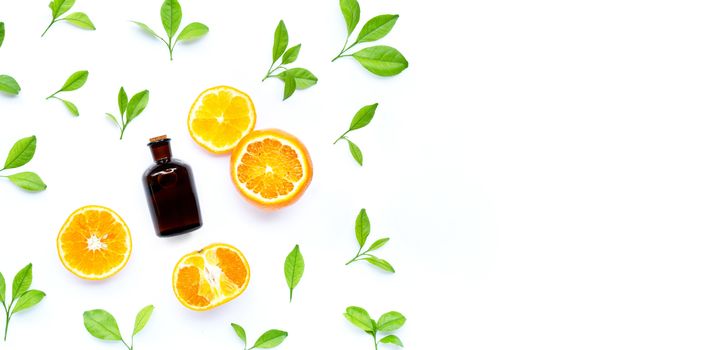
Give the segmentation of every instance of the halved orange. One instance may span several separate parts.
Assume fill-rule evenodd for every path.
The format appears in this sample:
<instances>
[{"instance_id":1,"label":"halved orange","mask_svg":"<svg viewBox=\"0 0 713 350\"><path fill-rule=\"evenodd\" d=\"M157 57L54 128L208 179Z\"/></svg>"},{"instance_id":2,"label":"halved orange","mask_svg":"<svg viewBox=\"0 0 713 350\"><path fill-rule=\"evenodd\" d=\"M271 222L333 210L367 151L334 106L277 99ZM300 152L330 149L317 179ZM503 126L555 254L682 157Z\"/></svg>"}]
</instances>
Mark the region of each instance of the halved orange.
<instances>
[{"instance_id":1,"label":"halved orange","mask_svg":"<svg viewBox=\"0 0 713 350\"><path fill-rule=\"evenodd\" d=\"M203 148L213 153L221 154L231 151L246 134L253 130L256 118L256 112L252 101L248 95L241 91L229 86L217 86L203 91L196 99L190 109L187 122L190 135Z\"/></svg>"},{"instance_id":2,"label":"halved orange","mask_svg":"<svg viewBox=\"0 0 713 350\"><path fill-rule=\"evenodd\" d=\"M173 274L173 290L180 303L191 310L200 311L206 311L226 303L236 298L247 288L250 278L250 268L246 259L240 250L228 244L217 243L183 256L175 266Z\"/></svg>"},{"instance_id":3,"label":"halved orange","mask_svg":"<svg viewBox=\"0 0 713 350\"><path fill-rule=\"evenodd\" d=\"M120 216L112 210L103 206L89 205L80 208L73 212L65 222L60 231L57 238L57 249L61 263L71 272L82 279L97 280L105 279L112 276L121 270L127 263L131 253L132 247L131 235L128 226Z\"/></svg>"},{"instance_id":4,"label":"halved orange","mask_svg":"<svg viewBox=\"0 0 713 350\"><path fill-rule=\"evenodd\" d=\"M292 204L302 195L312 180L312 163L308 152L304 145L295 137L283 131L275 129L253 131L242 139L233 152L231 158L231 176L234 184L241 194L251 202L265 208L276 209Z\"/></svg>"}]
</instances>

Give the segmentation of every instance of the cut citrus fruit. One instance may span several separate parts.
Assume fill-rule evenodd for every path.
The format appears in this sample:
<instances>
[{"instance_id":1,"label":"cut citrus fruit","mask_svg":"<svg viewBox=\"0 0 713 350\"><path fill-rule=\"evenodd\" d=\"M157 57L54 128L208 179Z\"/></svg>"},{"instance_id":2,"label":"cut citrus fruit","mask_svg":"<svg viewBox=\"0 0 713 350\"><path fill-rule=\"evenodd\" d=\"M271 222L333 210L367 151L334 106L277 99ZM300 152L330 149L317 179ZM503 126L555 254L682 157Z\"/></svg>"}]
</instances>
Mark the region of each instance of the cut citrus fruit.
<instances>
[{"instance_id":1,"label":"cut citrus fruit","mask_svg":"<svg viewBox=\"0 0 713 350\"><path fill-rule=\"evenodd\" d=\"M256 114L252 101L248 95L234 88L227 86L217 86L204 91L197 97L190 110L188 117L188 127L191 137L203 148L213 153L226 153L233 149L244 136L254 129Z\"/></svg>"},{"instance_id":2,"label":"cut citrus fruit","mask_svg":"<svg viewBox=\"0 0 713 350\"><path fill-rule=\"evenodd\" d=\"M183 256L175 266L173 274L173 290L180 303L191 310L200 311L205 311L229 302L239 296L246 288L250 279L250 268L243 254L236 248L227 244L217 243Z\"/></svg>"},{"instance_id":3,"label":"cut citrus fruit","mask_svg":"<svg viewBox=\"0 0 713 350\"><path fill-rule=\"evenodd\" d=\"M283 131L275 129L253 131L244 137L234 150L231 157L231 176L234 183L240 193L252 202L263 207L274 209L283 207L293 203L302 195L312 180L312 163L308 152L303 144L295 137Z\"/></svg>"},{"instance_id":4,"label":"cut citrus fruit","mask_svg":"<svg viewBox=\"0 0 713 350\"><path fill-rule=\"evenodd\" d=\"M102 206L89 205L80 208L73 212L65 222L60 231L57 238L57 249L61 263L71 272L82 279L97 280L105 279L120 271L127 263L131 253L132 245L131 236L128 226L118 214L110 209Z\"/></svg>"}]
</instances>

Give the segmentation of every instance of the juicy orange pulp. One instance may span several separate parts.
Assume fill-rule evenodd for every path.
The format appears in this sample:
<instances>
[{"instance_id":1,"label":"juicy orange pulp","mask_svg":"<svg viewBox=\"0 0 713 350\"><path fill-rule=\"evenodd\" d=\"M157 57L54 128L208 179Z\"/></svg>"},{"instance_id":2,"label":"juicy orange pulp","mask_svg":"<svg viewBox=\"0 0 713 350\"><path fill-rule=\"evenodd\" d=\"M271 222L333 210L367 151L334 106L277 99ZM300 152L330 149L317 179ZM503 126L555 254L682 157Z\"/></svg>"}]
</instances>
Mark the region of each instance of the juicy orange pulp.
<instances>
[{"instance_id":1,"label":"juicy orange pulp","mask_svg":"<svg viewBox=\"0 0 713 350\"><path fill-rule=\"evenodd\" d=\"M253 103L248 95L234 88L226 86L218 86L206 90L199 95L191 107L188 118L188 127L191 137L200 145L207 150L214 153L226 153L233 149L244 136L254 128L256 115Z\"/></svg>"}]
</instances>

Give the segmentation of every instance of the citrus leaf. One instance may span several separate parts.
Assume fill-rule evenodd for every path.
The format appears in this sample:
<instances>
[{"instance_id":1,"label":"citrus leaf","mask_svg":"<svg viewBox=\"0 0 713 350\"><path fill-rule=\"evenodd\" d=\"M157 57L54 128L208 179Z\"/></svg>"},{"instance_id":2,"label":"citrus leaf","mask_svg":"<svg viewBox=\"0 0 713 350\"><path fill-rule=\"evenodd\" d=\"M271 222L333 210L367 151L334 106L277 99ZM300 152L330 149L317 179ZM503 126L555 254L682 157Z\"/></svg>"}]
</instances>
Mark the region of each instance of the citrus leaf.
<instances>
[{"instance_id":1,"label":"citrus leaf","mask_svg":"<svg viewBox=\"0 0 713 350\"><path fill-rule=\"evenodd\" d=\"M350 126L349 131L357 130L366 126L371 122L375 114L375 112L378 106L378 102L374 104L365 106L360 109L354 116L351 122Z\"/></svg>"},{"instance_id":2,"label":"citrus leaf","mask_svg":"<svg viewBox=\"0 0 713 350\"><path fill-rule=\"evenodd\" d=\"M350 322L359 328L368 332L372 332L376 330L368 313L365 309L359 307L353 306L349 306L344 314L345 318Z\"/></svg>"},{"instance_id":3,"label":"citrus leaf","mask_svg":"<svg viewBox=\"0 0 713 350\"><path fill-rule=\"evenodd\" d=\"M290 97L295 91L296 89L296 81L294 77L290 75L287 75L284 79L285 87L284 85L283 101Z\"/></svg>"},{"instance_id":4,"label":"citrus leaf","mask_svg":"<svg viewBox=\"0 0 713 350\"><path fill-rule=\"evenodd\" d=\"M398 345L396 346L403 347L403 343L401 341L397 336L393 335L389 335L379 340L380 343Z\"/></svg>"},{"instance_id":5,"label":"citrus leaf","mask_svg":"<svg viewBox=\"0 0 713 350\"><path fill-rule=\"evenodd\" d=\"M364 259L366 260L366 261L379 268L388 272L395 273L395 271L391 264L387 262L388 261L375 257L371 256Z\"/></svg>"},{"instance_id":6,"label":"citrus leaf","mask_svg":"<svg viewBox=\"0 0 713 350\"><path fill-rule=\"evenodd\" d=\"M351 141L347 140L348 142L350 153L360 166L364 165L363 164L363 156L361 151L359 147Z\"/></svg>"},{"instance_id":7,"label":"citrus leaf","mask_svg":"<svg viewBox=\"0 0 713 350\"><path fill-rule=\"evenodd\" d=\"M273 63L277 61L277 60L285 51L287 47L289 39L288 38L288 32L285 25L283 20L280 20L274 34L274 39L272 53Z\"/></svg>"},{"instance_id":8,"label":"citrus leaf","mask_svg":"<svg viewBox=\"0 0 713 350\"><path fill-rule=\"evenodd\" d=\"M135 21L131 21L134 23L139 26L140 29L146 33L154 37L161 39L162 38L149 27L145 24L141 22Z\"/></svg>"},{"instance_id":9,"label":"citrus leaf","mask_svg":"<svg viewBox=\"0 0 713 350\"><path fill-rule=\"evenodd\" d=\"M0 75L0 91L13 95L18 95L21 89L21 88L17 82L13 77L6 75Z\"/></svg>"},{"instance_id":10,"label":"citrus leaf","mask_svg":"<svg viewBox=\"0 0 713 350\"><path fill-rule=\"evenodd\" d=\"M366 22L359 33L355 43L362 43L376 41L386 36L392 29L399 17L399 15L381 15L373 18Z\"/></svg>"},{"instance_id":11,"label":"citrus leaf","mask_svg":"<svg viewBox=\"0 0 713 350\"><path fill-rule=\"evenodd\" d=\"M273 329L269 330L260 336L251 349L254 348L273 348L277 346L283 342L288 335L288 333L280 330Z\"/></svg>"},{"instance_id":12,"label":"citrus leaf","mask_svg":"<svg viewBox=\"0 0 713 350\"><path fill-rule=\"evenodd\" d=\"M177 31L181 21L182 17L182 12L181 7L177 0L165 0L161 7L160 13L161 15L162 24L169 38L173 37Z\"/></svg>"},{"instance_id":13,"label":"citrus leaf","mask_svg":"<svg viewBox=\"0 0 713 350\"><path fill-rule=\"evenodd\" d=\"M83 29L92 30L96 30L94 25L86 14L81 12L76 12L69 15L62 19L70 23L71 24Z\"/></svg>"},{"instance_id":14,"label":"citrus leaf","mask_svg":"<svg viewBox=\"0 0 713 350\"><path fill-rule=\"evenodd\" d=\"M375 46L371 47L368 47L356 52L352 56L365 68L372 73L381 76L393 76L399 74L409 66L408 62L404 56L396 49L388 46Z\"/></svg>"},{"instance_id":15,"label":"citrus leaf","mask_svg":"<svg viewBox=\"0 0 713 350\"><path fill-rule=\"evenodd\" d=\"M71 9L75 2L75 0L53 0L49 5L50 9L51 7L53 19L57 18L68 11L70 9Z\"/></svg>"},{"instance_id":16,"label":"citrus leaf","mask_svg":"<svg viewBox=\"0 0 713 350\"><path fill-rule=\"evenodd\" d=\"M19 187L26 190L36 192L45 190L47 186L41 179L38 175L32 172L21 172L8 176L9 180L14 184Z\"/></svg>"},{"instance_id":17,"label":"citrus leaf","mask_svg":"<svg viewBox=\"0 0 713 350\"><path fill-rule=\"evenodd\" d=\"M62 99L58 98L58 99L62 101L65 106L70 112L72 115L76 117L79 116L79 112L78 109L75 104L67 100Z\"/></svg>"},{"instance_id":18,"label":"citrus leaf","mask_svg":"<svg viewBox=\"0 0 713 350\"><path fill-rule=\"evenodd\" d=\"M14 300L18 298L22 294L28 290L32 282L33 277L32 268L32 264L30 263L21 269L15 276L13 280L12 293L12 299Z\"/></svg>"},{"instance_id":19,"label":"citrus leaf","mask_svg":"<svg viewBox=\"0 0 713 350\"><path fill-rule=\"evenodd\" d=\"M318 79L315 75L308 70L303 68L292 68L282 72L278 74L278 78L285 80L288 75L294 78L296 83L296 88L300 90L308 88L316 84Z\"/></svg>"},{"instance_id":20,"label":"citrus leaf","mask_svg":"<svg viewBox=\"0 0 713 350\"><path fill-rule=\"evenodd\" d=\"M4 22L0 22L0 46L1 48L5 37L5 26Z\"/></svg>"},{"instance_id":21,"label":"citrus leaf","mask_svg":"<svg viewBox=\"0 0 713 350\"><path fill-rule=\"evenodd\" d=\"M4 277L1 272L0 275L0 304L6 305L5 304L6 282Z\"/></svg>"},{"instance_id":22,"label":"citrus leaf","mask_svg":"<svg viewBox=\"0 0 713 350\"><path fill-rule=\"evenodd\" d=\"M82 71L78 71L74 73L67 79L65 83L59 91L73 91L78 89L82 87L86 82L88 78L88 71L84 70Z\"/></svg>"},{"instance_id":23,"label":"citrus leaf","mask_svg":"<svg viewBox=\"0 0 713 350\"><path fill-rule=\"evenodd\" d=\"M83 316L84 320L84 325L87 331L93 336L99 339L115 341L121 341L122 339L116 320L109 312L99 309L84 312Z\"/></svg>"},{"instance_id":24,"label":"citrus leaf","mask_svg":"<svg viewBox=\"0 0 713 350\"><path fill-rule=\"evenodd\" d=\"M177 40L182 41L189 41L198 39L204 36L209 32L209 28L205 25L201 23L197 22L193 22L184 27L182 31L178 34Z\"/></svg>"},{"instance_id":25,"label":"citrus leaf","mask_svg":"<svg viewBox=\"0 0 713 350\"><path fill-rule=\"evenodd\" d=\"M149 101L149 90L144 90L132 96L128 104L126 116L126 124L128 124L140 114L146 107Z\"/></svg>"},{"instance_id":26,"label":"citrus leaf","mask_svg":"<svg viewBox=\"0 0 713 350\"><path fill-rule=\"evenodd\" d=\"M33 136L23 138L15 142L15 143L9 152L5 162L4 169L10 169L19 167L28 163L33 157L35 153L36 149L36 138L33 134Z\"/></svg>"},{"instance_id":27,"label":"citrus leaf","mask_svg":"<svg viewBox=\"0 0 713 350\"><path fill-rule=\"evenodd\" d=\"M138 334L147 324L152 314L154 309L154 305L148 305L138 312L135 319L133 334L134 335Z\"/></svg>"},{"instance_id":28,"label":"citrus leaf","mask_svg":"<svg viewBox=\"0 0 713 350\"><path fill-rule=\"evenodd\" d=\"M390 239L391 238L383 238L376 241L370 246L366 252L374 251L384 246Z\"/></svg>"},{"instance_id":29,"label":"citrus leaf","mask_svg":"<svg viewBox=\"0 0 713 350\"><path fill-rule=\"evenodd\" d=\"M120 114L123 116L125 113L127 108L128 102L128 97L123 87L121 87L119 93L118 98L118 102L120 110Z\"/></svg>"},{"instance_id":30,"label":"citrus leaf","mask_svg":"<svg viewBox=\"0 0 713 350\"><path fill-rule=\"evenodd\" d=\"M231 325L234 331L239 338L245 343L246 343L246 335L245 331L242 326L239 325L235 323L231 323Z\"/></svg>"},{"instance_id":31,"label":"citrus leaf","mask_svg":"<svg viewBox=\"0 0 713 350\"><path fill-rule=\"evenodd\" d=\"M377 324L378 330L382 332L391 332L396 330L402 327L406 321L406 318L400 313L395 311L391 311L384 314L380 317Z\"/></svg>"},{"instance_id":32,"label":"citrus leaf","mask_svg":"<svg viewBox=\"0 0 713 350\"><path fill-rule=\"evenodd\" d=\"M364 246L366 240L370 233L370 221L367 214L365 209L361 209L356 219L355 226L355 231L356 237L360 247Z\"/></svg>"},{"instance_id":33,"label":"citrus leaf","mask_svg":"<svg viewBox=\"0 0 713 350\"><path fill-rule=\"evenodd\" d=\"M44 292L36 290L29 290L22 294L12 310L11 314L14 314L32 307L39 303L46 295Z\"/></svg>"},{"instance_id":34,"label":"citrus leaf","mask_svg":"<svg viewBox=\"0 0 713 350\"><path fill-rule=\"evenodd\" d=\"M301 43L290 48L286 51L282 57L282 63L280 64L284 65L292 63L297 60L301 47Z\"/></svg>"},{"instance_id":35,"label":"citrus leaf","mask_svg":"<svg viewBox=\"0 0 713 350\"><path fill-rule=\"evenodd\" d=\"M340 6L347 28L348 36L352 33L356 27L360 19L360 8L359 4L357 0L340 0Z\"/></svg>"},{"instance_id":36,"label":"citrus leaf","mask_svg":"<svg viewBox=\"0 0 713 350\"><path fill-rule=\"evenodd\" d=\"M304 260L302 255L299 249L299 245L295 245L293 249L288 255L285 260L284 267L284 272L287 284L290 290L290 301L292 300L292 296L294 288L296 287L303 275L305 266Z\"/></svg>"}]
</instances>

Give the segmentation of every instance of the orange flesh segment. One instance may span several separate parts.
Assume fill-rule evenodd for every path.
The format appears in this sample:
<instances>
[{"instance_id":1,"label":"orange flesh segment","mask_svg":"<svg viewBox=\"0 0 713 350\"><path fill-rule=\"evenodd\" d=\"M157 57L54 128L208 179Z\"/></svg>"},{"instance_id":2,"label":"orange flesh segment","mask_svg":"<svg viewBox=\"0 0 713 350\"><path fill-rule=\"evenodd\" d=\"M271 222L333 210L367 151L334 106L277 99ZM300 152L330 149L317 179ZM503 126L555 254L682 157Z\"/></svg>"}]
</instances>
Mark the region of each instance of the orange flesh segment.
<instances>
[{"instance_id":1,"label":"orange flesh segment","mask_svg":"<svg viewBox=\"0 0 713 350\"><path fill-rule=\"evenodd\" d=\"M189 113L189 131L192 137L202 146L210 151L219 153L228 151L235 146L244 135L251 131L254 125L255 113L253 104L249 97L239 90L225 86L219 86L204 91L196 100Z\"/></svg>"},{"instance_id":2,"label":"orange flesh segment","mask_svg":"<svg viewBox=\"0 0 713 350\"><path fill-rule=\"evenodd\" d=\"M245 184L248 189L266 199L272 199L289 194L294 190L295 185L303 176L303 169L296 151L289 145L284 144L273 138L266 138L259 141L254 141L247 146L247 152L240 158L238 169L238 181Z\"/></svg>"}]
</instances>

